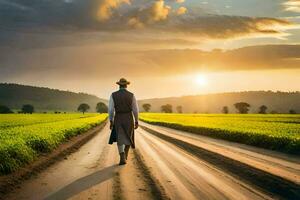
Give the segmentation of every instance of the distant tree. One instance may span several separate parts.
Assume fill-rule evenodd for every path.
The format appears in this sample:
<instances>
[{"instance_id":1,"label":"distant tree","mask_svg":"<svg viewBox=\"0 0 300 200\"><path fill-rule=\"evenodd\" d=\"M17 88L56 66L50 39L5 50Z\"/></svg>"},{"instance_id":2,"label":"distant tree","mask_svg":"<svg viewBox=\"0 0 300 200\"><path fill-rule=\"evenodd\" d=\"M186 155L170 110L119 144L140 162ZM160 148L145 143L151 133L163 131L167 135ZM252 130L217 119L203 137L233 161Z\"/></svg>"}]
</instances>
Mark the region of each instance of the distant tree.
<instances>
[{"instance_id":1,"label":"distant tree","mask_svg":"<svg viewBox=\"0 0 300 200\"><path fill-rule=\"evenodd\" d=\"M151 104L147 103L143 104L142 106L145 111L145 112L149 112L151 108Z\"/></svg>"},{"instance_id":2,"label":"distant tree","mask_svg":"<svg viewBox=\"0 0 300 200\"><path fill-rule=\"evenodd\" d=\"M229 113L229 110L228 106L224 106L222 109L222 113L227 114Z\"/></svg>"},{"instance_id":3,"label":"distant tree","mask_svg":"<svg viewBox=\"0 0 300 200\"><path fill-rule=\"evenodd\" d=\"M267 109L267 106L263 105L259 107L259 112L257 113L262 114L266 114L267 112L266 113Z\"/></svg>"},{"instance_id":4,"label":"distant tree","mask_svg":"<svg viewBox=\"0 0 300 200\"><path fill-rule=\"evenodd\" d=\"M168 104L164 105L161 106L161 111L165 113L172 113L173 111L172 105Z\"/></svg>"},{"instance_id":5,"label":"distant tree","mask_svg":"<svg viewBox=\"0 0 300 200\"><path fill-rule=\"evenodd\" d=\"M7 106L1 105L0 106L0 114L6 114L13 113L13 111L9 108Z\"/></svg>"},{"instance_id":6,"label":"distant tree","mask_svg":"<svg viewBox=\"0 0 300 200\"><path fill-rule=\"evenodd\" d=\"M178 113L182 113L183 111L183 107L181 106L177 106L176 109Z\"/></svg>"},{"instance_id":7,"label":"distant tree","mask_svg":"<svg viewBox=\"0 0 300 200\"><path fill-rule=\"evenodd\" d=\"M28 104L24 105L22 107L22 113L24 113L29 114L27 113L31 114L34 113L34 107L32 105Z\"/></svg>"},{"instance_id":8,"label":"distant tree","mask_svg":"<svg viewBox=\"0 0 300 200\"><path fill-rule=\"evenodd\" d=\"M90 107L88 104L84 103L80 104L77 110L83 113L84 114L88 109L89 111Z\"/></svg>"},{"instance_id":9,"label":"distant tree","mask_svg":"<svg viewBox=\"0 0 300 200\"><path fill-rule=\"evenodd\" d=\"M244 102L239 102L234 104L235 108L239 111L240 114L247 114L249 110L250 105L248 103Z\"/></svg>"},{"instance_id":10,"label":"distant tree","mask_svg":"<svg viewBox=\"0 0 300 200\"><path fill-rule=\"evenodd\" d=\"M289 112L289 114L297 114L297 113L294 109L290 109Z\"/></svg>"},{"instance_id":11,"label":"distant tree","mask_svg":"<svg viewBox=\"0 0 300 200\"><path fill-rule=\"evenodd\" d=\"M107 113L108 112L108 108L106 104L102 102L98 102L100 103L97 103L96 107L96 111L99 113Z\"/></svg>"}]
</instances>

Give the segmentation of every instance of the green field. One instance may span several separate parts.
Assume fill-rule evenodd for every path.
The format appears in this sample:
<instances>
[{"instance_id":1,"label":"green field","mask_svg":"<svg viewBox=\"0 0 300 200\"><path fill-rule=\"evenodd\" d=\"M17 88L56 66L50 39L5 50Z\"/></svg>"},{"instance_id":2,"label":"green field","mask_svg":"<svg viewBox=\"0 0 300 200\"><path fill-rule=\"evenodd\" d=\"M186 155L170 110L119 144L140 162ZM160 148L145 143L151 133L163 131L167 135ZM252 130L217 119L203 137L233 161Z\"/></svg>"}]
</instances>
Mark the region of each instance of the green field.
<instances>
[{"instance_id":1,"label":"green field","mask_svg":"<svg viewBox=\"0 0 300 200\"><path fill-rule=\"evenodd\" d=\"M208 136L232 141L260 147L275 150L289 153L300 154L300 115L265 115L251 114L247 115L231 114L226 115L224 114L168 114L144 113L139 116L141 120L152 124L164 126Z\"/></svg>"},{"instance_id":2,"label":"green field","mask_svg":"<svg viewBox=\"0 0 300 200\"><path fill-rule=\"evenodd\" d=\"M9 114L5 115L0 115L0 174L6 174L16 170L25 164L30 162L37 158L40 153L45 153L49 152L65 141L72 137L84 132L91 128L100 124L106 120L107 116L106 114L45 114Z\"/></svg>"}]
</instances>

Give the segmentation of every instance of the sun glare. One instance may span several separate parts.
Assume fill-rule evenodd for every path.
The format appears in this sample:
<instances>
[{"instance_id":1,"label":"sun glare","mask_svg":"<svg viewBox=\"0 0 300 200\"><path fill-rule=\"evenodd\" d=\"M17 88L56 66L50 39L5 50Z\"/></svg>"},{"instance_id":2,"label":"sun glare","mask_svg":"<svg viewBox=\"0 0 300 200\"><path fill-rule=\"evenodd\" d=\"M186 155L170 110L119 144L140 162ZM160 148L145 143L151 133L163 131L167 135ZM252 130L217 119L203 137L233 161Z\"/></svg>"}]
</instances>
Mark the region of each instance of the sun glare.
<instances>
[{"instance_id":1,"label":"sun glare","mask_svg":"<svg viewBox=\"0 0 300 200\"><path fill-rule=\"evenodd\" d=\"M207 77L205 75L201 74L199 76L198 74L195 78L195 81L197 85L202 86L206 86L208 83Z\"/></svg>"}]
</instances>

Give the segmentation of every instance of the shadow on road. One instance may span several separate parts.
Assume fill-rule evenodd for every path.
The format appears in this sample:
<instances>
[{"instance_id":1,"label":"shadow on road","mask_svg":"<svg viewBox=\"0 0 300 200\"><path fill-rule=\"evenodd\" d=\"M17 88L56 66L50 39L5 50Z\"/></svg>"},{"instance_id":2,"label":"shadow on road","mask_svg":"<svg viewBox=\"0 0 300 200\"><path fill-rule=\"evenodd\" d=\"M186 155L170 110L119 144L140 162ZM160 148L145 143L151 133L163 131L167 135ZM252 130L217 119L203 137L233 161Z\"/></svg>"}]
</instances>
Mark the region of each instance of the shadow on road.
<instances>
[{"instance_id":1,"label":"shadow on road","mask_svg":"<svg viewBox=\"0 0 300 200\"><path fill-rule=\"evenodd\" d=\"M67 199L87 189L103 182L107 180L112 178L120 168L119 167L118 165L112 165L114 166L107 167L101 170L84 177L80 178L66 186L51 194L47 197L44 199L49 200L54 200Z\"/></svg>"}]
</instances>

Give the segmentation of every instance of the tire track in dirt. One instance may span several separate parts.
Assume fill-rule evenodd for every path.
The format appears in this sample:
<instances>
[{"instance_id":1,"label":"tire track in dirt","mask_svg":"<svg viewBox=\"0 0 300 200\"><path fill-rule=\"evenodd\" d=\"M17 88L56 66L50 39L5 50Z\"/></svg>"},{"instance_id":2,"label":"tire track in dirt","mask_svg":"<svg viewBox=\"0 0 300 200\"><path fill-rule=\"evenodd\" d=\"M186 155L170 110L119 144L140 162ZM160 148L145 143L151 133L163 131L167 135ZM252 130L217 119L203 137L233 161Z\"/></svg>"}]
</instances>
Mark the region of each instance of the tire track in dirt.
<instances>
[{"instance_id":1,"label":"tire track in dirt","mask_svg":"<svg viewBox=\"0 0 300 200\"><path fill-rule=\"evenodd\" d=\"M147 132L152 134L166 141L170 142L178 147L191 154L197 157L206 161L222 170L224 170L228 173L237 178L241 178L258 189L266 190L266 192L270 192L283 199L296 199L300 198L300 188L297 184L284 179L265 172L259 169L254 168L238 161L222 156L198 146L183 141L179 139L174 138L172 134L162 133L147 126L143 127Z\"/></svg>"},{"instance_id":2,"label":"tire track in dirt","mask_svg":"<svg viewBox=\"0 0 300 200\"><path fill-rule=\"evenodd\" d=\"M152 195L152 199L156 199L165 200L171 199L166 195L166 193L164 189L158 180L154 177L149 168L146 164L144 159L142 155L138 149L137 149L133 151L139 171L143 173L143 177L145 182L148 185Z\"/></svg>"},{"instance_id":3,"label":"tire track in dirt","mask_svg":"<svg viewBox=\"0 0 300 200\"><path fill-rule=\"evenodd\" d=\"M235 199L239 200L244 199L272 199L273 197L266 194L239 180L190 154L172 144L161 139L143 130L139 130L137 134L137 143L148 167L151 166L151 171L156 178L157 178L164 188L168 196L172 199Z\"/></svg>"},{"instance_id":4,"label":"tire track in dirt","mask_svg":"<svg viewBox=\"0 0 300 200\"><path fill-rule=\"evenodd\" d=\"M141 163L135 152L131 150L127 165L123 166L118 166L119 158L118 151L116 145L108 145L108 139L110 131L108 126L105 126L102 131L98 132L95 136L75 152L58 161L52 165L46 168L24 182L17 188L5 196L4 199L15 200L29 200L44 199L49 200L72 199L70 200L86 199L90 200L97 199L106 200L114 199L119 200L124 199L137 200L144 199L142 200L161 199L158 195L153 193L153 185L149 185L145 173L145 168L141 167Z\"/></svg>"},{"instance_id":5,"label":"tire track in dirt","mask_svg":"<svg viewBox=\"0 0 300 200\"><path fill-rule=\"evenodd\" d=\"M218 139L211 138L197 134L181 131L165 127L150 125L151 124L142 123L141 126L145 126L150 129L160 133L194 145L204 148L208 150L229 158L245 163L251 166L273 174L281 177L290 181L300 184L300 157L295 155L289 155L264 149L251 146Z\"/></svg>"}]
</instances>

